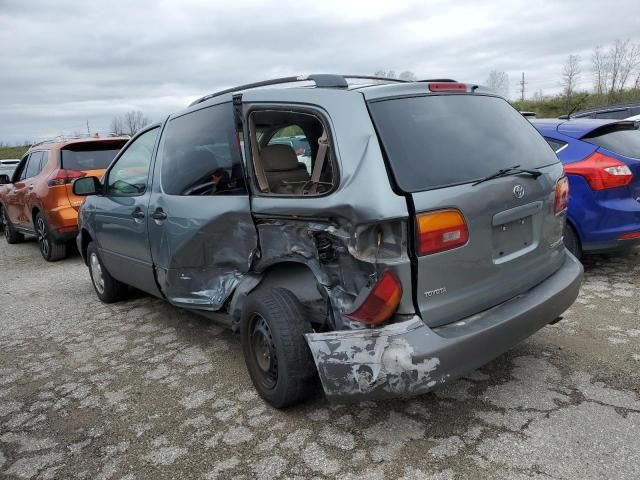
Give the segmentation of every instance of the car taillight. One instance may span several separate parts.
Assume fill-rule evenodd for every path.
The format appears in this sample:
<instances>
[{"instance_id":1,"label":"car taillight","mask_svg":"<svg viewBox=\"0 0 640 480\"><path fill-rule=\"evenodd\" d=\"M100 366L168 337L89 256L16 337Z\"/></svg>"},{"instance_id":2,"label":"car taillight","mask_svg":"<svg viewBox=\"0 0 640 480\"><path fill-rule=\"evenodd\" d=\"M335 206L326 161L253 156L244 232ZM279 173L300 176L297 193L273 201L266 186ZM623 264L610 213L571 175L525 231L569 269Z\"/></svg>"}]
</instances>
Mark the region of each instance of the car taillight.
<instances>
[{"instance_id":1,"label":"car taillight","mask_svg":"<svg viewBox=\"0 0 640 480\"><path fill-rule=\"evenodd\" d=\"M619 240L625 240L640 239L640 232L631 232L623 234L619 238Z\"/></svg>"},{"instance_id":2,"label":"car taillight","mask_svg":"<svg viewBox=\"0 0 640 480\"><path fill-rule=\"evenodd\" d=\"M555 191L555 205L554 210L556 215L563 213L567 208L568 204L569 186L567 177L562 177L557 181Z\"/></svg>"},{"instance_id":3,"label":"car taillight","mask_svg":"<svg viewBox=\"0 0 640 480\"><path fill-rule=\"evenodd\" d=\"M627 165L620 161L598 152L595 152L584 160L577 162L564 165L564 173L578 175L584 177L592 189L597 191L606 189L622 187L628 185L633 178L633 174Z\"/></svg>"},{"instance_id":4,"label":"car taillight","mask_svg":"<svg viewBox=\"0 0 640 480\"><path fill-rule=\"evenodd\" d=\"M63 169L58 169L53 171L48 181L48 186L50 187L68 184L79 178L86 176L85 172Z\"/></svg>"},{"instance_id":5,"label":"car taillight","mask_svg":"<svg viewBox=\"0 0 640 480\"><path fill-rule=\"evenodd\" d=\"M428 89L432 92L451 91L466 92L467 88L466 84L454 82L430 82L428 85Z\"/></svg>"},{"instance_id":6,"label":"car taillight","mask_svg":"<svg viewBox=\"0 0 640 480\"><path fill-rule=\"evenodd\" d=\"M370 325L377 325L382 323L389 319L396 310L400 302L402 295L402 286L396 275L391 270L385 270L377 282L361 304L352 312L344 315L349 318L356 321Z\"/></svg>"},{"instance_id":7,"label":"car taillight","mask_svg":"<svg viewBox=\"0 0 640 480\"><path fill-rule=\"evenodd\" d=\"M452 209L438 211L420 214L416 216L417 224L417 245L418 255L422 256L439 252L455 248L463 245L468 241L469 235L468 229L465 221L460 211Z\"/></svg>"}]
</instances>

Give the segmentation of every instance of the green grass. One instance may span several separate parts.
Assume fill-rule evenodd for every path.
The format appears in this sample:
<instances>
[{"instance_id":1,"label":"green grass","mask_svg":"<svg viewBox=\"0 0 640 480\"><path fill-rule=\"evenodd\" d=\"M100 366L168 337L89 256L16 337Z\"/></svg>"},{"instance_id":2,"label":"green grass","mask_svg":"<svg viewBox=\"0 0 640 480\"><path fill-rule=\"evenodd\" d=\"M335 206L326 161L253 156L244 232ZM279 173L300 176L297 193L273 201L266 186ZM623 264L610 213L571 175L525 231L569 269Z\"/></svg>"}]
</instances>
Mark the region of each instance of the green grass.
<instances>
[{"instance_id":1,"label":"green grass","mask_svg":"<svg viewBox=\"0 0 640 480\"><path fill-rule=\"evenodd\" d=\"M576 112L587 108L605 106L613 104L624 103L640 102L640 89L631 89L620 92L615 92L611 95L582 92L574 93L569 100L563 95L559 95L551 97L546 97L537 100L529 99L522 101L518 100L512 102L515 108L521 111L531 111L535 112L538 118L556 118L561 115L565 115L575 108Z\"/></svg>"},{"instance_id":2,"label":"green grass","mask_svg":"<svg viewBox=\"0 0 640 480\"><path fill-rule=\"evenodd\" d=\"M22 157L30 147L26 145L24 146L18 146L12 147L4 146L0 146L0 159L18 158L18 159Z\"/></svg>"}]
</instances>

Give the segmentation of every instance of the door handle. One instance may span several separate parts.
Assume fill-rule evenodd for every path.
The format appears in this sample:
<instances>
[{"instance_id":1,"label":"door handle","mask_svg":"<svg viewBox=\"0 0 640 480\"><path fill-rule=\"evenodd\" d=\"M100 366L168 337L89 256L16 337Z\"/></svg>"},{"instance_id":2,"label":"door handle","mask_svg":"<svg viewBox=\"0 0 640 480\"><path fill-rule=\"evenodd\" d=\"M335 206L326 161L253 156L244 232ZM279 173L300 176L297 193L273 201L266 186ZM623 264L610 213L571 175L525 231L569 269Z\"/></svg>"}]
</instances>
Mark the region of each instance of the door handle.
<instances>
[{"instance_id":1,"label":"door handle","mask_svg":"<svg viewBox=\"0 0 640 480\"><path fill-rule=\"evenodd\" d=\"M152 219L157 220L164 220L167 218L167 214L164 212L162 208L158 207L150 216Z\"/></svg>"},{"instance_id":2,"label":"door handle","mask_svg":"<svg viewBox=\"0 0 640 480\"><path fill-rule=\"evenodd\" d=\"M134 219L144 219L145 215L143 211L138 207L136 207L132 212L131 214Z\"/></svg>"}]
</instances>

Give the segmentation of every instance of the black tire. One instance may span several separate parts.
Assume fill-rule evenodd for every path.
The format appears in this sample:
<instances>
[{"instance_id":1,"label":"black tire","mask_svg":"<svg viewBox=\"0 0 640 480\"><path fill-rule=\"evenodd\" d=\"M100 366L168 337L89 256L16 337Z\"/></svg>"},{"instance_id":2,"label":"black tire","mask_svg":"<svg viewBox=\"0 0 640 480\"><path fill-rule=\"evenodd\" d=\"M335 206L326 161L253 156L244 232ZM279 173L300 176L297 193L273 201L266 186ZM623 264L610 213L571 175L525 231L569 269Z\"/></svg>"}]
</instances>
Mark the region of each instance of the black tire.
<instances>
[{"instance_id":1,"label":"black tire","mask_svg":"<svg viewBox=\"0 0 640 480\"><path fill-rule=\"evenodd\" d=\"M243 308L241 322L241 338L243 351L248 371L255 388L263 399L276 408L282 408L299 403L309 396L315 389L316 368L310 352L303 335L312 331L310 323L305 319L304 309L291 291L281 288L266 290L258 290L249 295Z\"/></svg>"},{"instance_id":2,"label":"black tire","mask_svg":"<svg viewBox=\"0 0 640 480\"><path fill-rule=\"evenodd\" d=\"M21 242L24 240L24 236L21 232L16 231L7 215L5 213L3 207L0 206L0 220L3 225L3 229L5 238L8 244L16 244Z\"/></svg>"},{"instance_id":3,"label":"black tire","mask_svg":"<svg viewBox=\"0 0 640 480\"><path fill-rule=\"evenodd\" d=\"M55 241L52 236L47 221L41 213L37 213L34 222L35 229L40 252L45 260L49 262L54 262L66 258L67 252L67 247L66 243L60 243Z\"/></svg>"},{"instance_id":4,"label":"black tire","mask_svg":"<svg viewBox=\"0 0 640 480\"><path fill-rule=\"evenodd\" d=\"M573 227L569 223L565 223L563 233L565 246L576 258L580 259L582 256L582 250L581 246L580 241Z\"/></svg>"},{"instance_id":5,"label":"black tire","mask_svg":"<svg viewBox=\"0 0 640 480\"><path fill-rule=\"evenodd\" d=\"M98 250L93 242L90 242L87 248L87 261L93 286L99 299L104 303L114 303L126 299L128 295L128 286L112 277L102 262Z\"/></svg>"}]
</instances>

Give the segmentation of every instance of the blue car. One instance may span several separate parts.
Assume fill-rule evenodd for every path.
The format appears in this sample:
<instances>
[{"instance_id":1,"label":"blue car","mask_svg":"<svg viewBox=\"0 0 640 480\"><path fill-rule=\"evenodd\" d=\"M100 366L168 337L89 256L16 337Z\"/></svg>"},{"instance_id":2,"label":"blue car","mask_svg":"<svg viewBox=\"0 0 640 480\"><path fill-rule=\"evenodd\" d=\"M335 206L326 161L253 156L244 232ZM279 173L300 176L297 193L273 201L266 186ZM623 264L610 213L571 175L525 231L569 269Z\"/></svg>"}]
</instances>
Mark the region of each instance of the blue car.
<instances>
[{"instance_id":1,"label":"blue car","mask_svg":"<svg viewBox=\"0 0 640 480\"><path fill-rule=\"evenodd\" d=\"M578 258L584 253L594 253L622 249L640 242L640 122L609 119L574 119L568 120L555 119L551 120L532 120L531 122L553 148L562 163L570 185L567 221L564 234L566 247Z\"/></svg>"}]
</instances>

